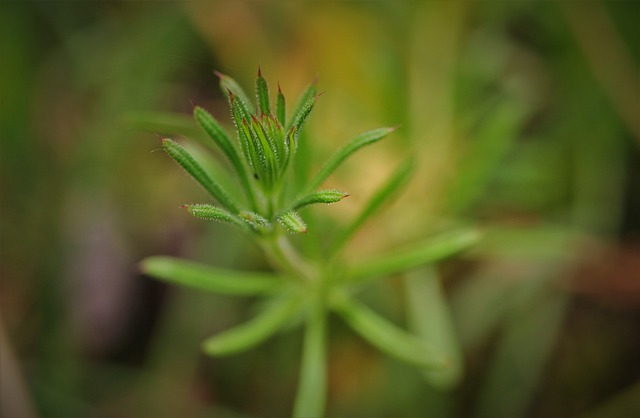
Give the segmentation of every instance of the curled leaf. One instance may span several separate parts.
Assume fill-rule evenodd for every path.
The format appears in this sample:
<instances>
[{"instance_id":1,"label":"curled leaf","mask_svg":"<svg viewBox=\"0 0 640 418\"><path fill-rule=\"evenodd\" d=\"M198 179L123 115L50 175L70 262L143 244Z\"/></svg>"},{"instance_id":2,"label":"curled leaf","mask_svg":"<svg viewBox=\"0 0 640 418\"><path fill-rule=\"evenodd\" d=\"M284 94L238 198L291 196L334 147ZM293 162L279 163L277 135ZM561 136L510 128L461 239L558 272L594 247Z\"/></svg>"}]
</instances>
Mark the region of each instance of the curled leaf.
<instances>
[{"instance_id":1,"label":"curled leaf","mask_svg":"<svg viewBox=\"0 0 640 418\"><path fill-rule=\"evenodd\" d=\"M284 226L292 233L307 233L307 226L297 212L293 210L291 210L282 215L277 220Z\"/></svg>"},{"instance_id":2,"label":"curled leaf","mask_svg":"<svg viewBox=\"0 0 640 418\"><path fill-rule=\"evenodd\" d=\"M310 194L300 199L294 204L293 209L298 209L305 206L313 204L329 204L338 202L345 198L350 194L333 189L327 189L325 190L321 190Z\"/></svg>"}]
</instances>

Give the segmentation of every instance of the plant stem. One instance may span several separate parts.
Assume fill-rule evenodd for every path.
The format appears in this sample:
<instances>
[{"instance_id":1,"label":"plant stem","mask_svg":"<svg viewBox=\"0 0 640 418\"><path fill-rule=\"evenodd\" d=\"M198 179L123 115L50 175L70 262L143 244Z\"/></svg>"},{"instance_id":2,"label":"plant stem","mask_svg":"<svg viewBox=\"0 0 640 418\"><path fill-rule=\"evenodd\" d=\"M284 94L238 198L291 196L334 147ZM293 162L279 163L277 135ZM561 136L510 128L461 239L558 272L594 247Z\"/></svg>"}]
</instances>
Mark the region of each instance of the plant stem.
<instances>
[{"instance_id":1,"label":"plant stem","mask_svg":"<svg viewBox=\"0 0 640 418\"><path fill-rule=\"evenodd\" d=\"M293 417L323 417L326 401L326 313L324 302L323 291L321 290L314 296L307 320L304 339L303 354L297 393L293 413Z\"/></svg>"},{"instance_id":2,"label":"plant stem","mask_svg":"<svg viewBox=\"0 0 640 418\"><path fill-rule=\"evenodd\" d=\"M279 234L273 234L275 235L259 241L262 248L273 267L284 271L297 278L307 281L311 281L317 275L314 268L305 260L302 257L292 245L285 235Z\"/></svg>"}]
</instances>

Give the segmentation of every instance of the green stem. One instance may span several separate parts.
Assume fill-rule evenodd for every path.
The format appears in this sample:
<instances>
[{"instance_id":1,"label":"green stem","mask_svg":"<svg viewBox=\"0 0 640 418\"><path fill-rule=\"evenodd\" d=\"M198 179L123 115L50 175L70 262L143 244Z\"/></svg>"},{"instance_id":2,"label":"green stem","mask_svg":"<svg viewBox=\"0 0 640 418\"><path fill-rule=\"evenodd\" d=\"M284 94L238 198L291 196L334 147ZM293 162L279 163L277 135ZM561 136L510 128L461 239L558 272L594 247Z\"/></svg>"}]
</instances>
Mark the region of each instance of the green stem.
<instances>
[{"instance_id":1,"label":"green stem","mask_svg":"<svg viewBox=\"0 0 640 418\"><path fill-rule=\"evenodd\" d=\"M259 242L272 266L278 269L290 274L295 277L307 281L313 280L317 275L314 268L305 260L302 257L293 246L286 236L277 233L271 236L259 241Z\"/></svg>"},{"instance_id":2,"label":"green stem","mask_svg":"<svg viewBox=\"0 0 640 418\"><path fill-rule=\"evenodd\" d=\"M304 341L303 352L298 389L295 401L293 415L295 417L323 417L325 408L326 400L326 314L321 289L313 299L307 320Z\"/></svg>"}]
</instances>

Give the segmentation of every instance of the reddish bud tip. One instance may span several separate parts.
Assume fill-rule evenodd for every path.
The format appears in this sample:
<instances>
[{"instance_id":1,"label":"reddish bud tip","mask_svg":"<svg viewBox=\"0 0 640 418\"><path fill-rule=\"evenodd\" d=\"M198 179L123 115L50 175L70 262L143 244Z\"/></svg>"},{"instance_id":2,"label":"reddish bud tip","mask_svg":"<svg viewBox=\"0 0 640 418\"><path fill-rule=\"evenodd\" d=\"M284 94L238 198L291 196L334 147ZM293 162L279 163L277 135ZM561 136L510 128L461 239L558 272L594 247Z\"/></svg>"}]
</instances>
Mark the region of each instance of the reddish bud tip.
<instances>
[{"instance_id":1,"label":"reddish bud tip","mask_svg":"<svg viewBox=\"0 0 640 418\"><path fill-rule=\"evenodd\" d=\"M226 77L225 75L220 72L216 70L213 70L214 75L215 75L221 79Z\"/></svg>"},{"instance_id":2,"label":"reddish bud tip","mask_svg":"<svg viewBox=\"0 0 640 418\"><path fill-rule=\"evenodd\" d=\"M281 86L280 85L278 81L278 93L282 94Z\"/></svg>"},{"instance_id":3,"label":"reddish bud tip","mask_svg":"<svg viewBox=\"0 0 640 418\"><path fill-rule=\"evenodd\" d=\"M259 65L258 70L257 76L259 77L262 77L261 68Z\"/></svg>"},{"instance_id":4,"label":"reddish bud tip","mask_svg":"<svg viewBox=\"0 0 640 418\"><path fill-rule=\"evenodd\" d=\"M181 205L180 208L187 209L188 209L189 206L187 205Z\"/></svg>"},{"instance_id":5,"label":"reddish bud tip","mask_svg":"<svg viewBox=\"0 0 640 418\"><path fill-rule=\"evenodd\" d=\"M352 196L350 194L346 193L345 193L343 197L343 199Z\"/></svg>"},{"instance_id":6,"label":"reddish bud tip","mask_svg":"<svg viewBox=\"0 0 640 418\"><path fill-rule=\"evenodd\" d=\"M314 96L314 100L316 100L326 92L324 91L322 92L321 92L317 94Z\"/></svg>"}]
</instances>

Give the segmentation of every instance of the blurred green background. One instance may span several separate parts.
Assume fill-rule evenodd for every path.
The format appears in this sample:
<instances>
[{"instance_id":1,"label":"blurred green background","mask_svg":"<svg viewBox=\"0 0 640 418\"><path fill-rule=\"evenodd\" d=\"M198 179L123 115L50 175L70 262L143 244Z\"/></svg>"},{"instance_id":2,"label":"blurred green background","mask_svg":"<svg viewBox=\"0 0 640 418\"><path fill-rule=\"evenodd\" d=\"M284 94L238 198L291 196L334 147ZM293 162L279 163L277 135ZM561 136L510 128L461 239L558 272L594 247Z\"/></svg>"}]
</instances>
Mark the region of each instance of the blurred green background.
<instances>
[{"instance_id":1,"label":"blurred green background","mask_svg":"<svg viewBox=\"0 0 640 418\"><path fill-rule=\"evenodd\" d=\"M152 281L137 272L136 261L153 254L172 254L231 268L267 269L259 250L233 230L188 218L178 205L203 200L205 195L159 149L158 139L131 122L144 111L191 113L191 99L228 124L227 107L211 70L226 72L250 89L259 64L270 83L278 82L291 99L318 75L322 96L305 130L318 161L354 134L379 126L401 125L393 136L351 160L328 182L352 195L344 203L319 210L335 227L352 215L401 160L413 155L419 168L407 190L357 236L346 252L353 259L424 236L444 223L471 222L480 225L485 237L473 251L439 266L467 363L463 384L448 393L431 389L412 368L385 358L334 321L329 352L329 416L460 417L640 417L640 4L636 1L222 1L4 1L0 3L1 272L0 315L0 410L4 417L138 417L287 416L295 393L301 331L287 333L250 352L221 360L200 355L200 339L241 321L251 309L250 301L197 293ZM402 282L393 279L368 291L367 300L402 325ZM320 239L329 228L306 237Z\"/></svg>"}]
</instances>

